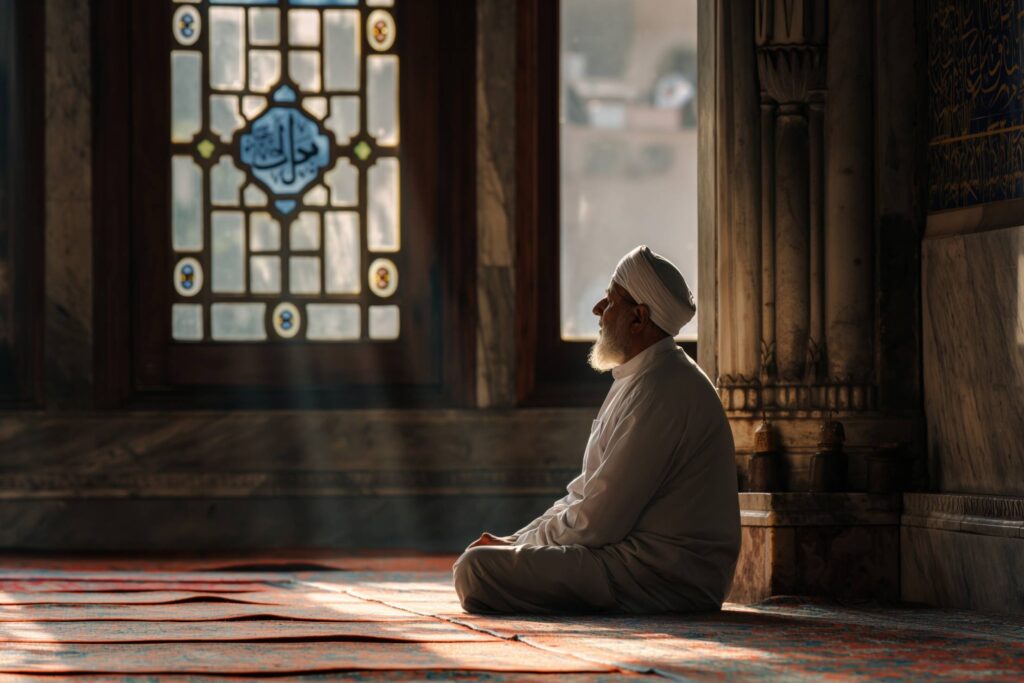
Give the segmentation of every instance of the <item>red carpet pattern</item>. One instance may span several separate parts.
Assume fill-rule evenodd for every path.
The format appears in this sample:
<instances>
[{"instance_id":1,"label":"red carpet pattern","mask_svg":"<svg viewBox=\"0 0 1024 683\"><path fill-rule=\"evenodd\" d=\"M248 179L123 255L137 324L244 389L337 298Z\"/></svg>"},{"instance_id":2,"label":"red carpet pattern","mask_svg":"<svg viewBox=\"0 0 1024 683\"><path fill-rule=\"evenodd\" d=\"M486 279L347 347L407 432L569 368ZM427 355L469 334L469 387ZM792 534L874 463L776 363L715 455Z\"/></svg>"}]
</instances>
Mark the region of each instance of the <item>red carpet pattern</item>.
<instances>
[{"instance_id":1,"label":"red carpet pattern","mask_svg":"<svg viewBox=\"0 0 1024 683\"><path fill-rule=\"evenodd\" d=\"M903 607L839 606L812 600L778 599L756 606L728 605L722 612L700 615L513 617L470 615L463 612L451 587L450 557L399 556L298 559L212 560L71 560L0 558L0 682L70 679L79 682L153 680L183 681L250 680L254 675L279 680L326 681L394 680L487 681L840 680L1024 681L1024 620L962 611Z\"/></svg>"}]
</instances>

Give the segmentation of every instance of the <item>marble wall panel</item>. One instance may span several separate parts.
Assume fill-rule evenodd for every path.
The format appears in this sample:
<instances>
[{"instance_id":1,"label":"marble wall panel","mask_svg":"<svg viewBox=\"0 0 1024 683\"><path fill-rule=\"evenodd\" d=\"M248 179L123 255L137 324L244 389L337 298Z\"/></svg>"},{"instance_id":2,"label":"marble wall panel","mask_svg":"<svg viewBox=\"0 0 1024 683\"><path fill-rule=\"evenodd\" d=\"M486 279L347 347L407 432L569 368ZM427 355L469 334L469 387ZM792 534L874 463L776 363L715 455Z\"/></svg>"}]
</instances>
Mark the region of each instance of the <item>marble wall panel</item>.
<instances>
[{"instance_id":1,"label":"marble wall panel","mask_svg":"<svg viewBox=\"0 0 1024 683\"><path fill-rule=\"evenodd\" d=\"M904 525L901 530L901 575L902 597L904 601L1005 613L1024 613L1024 539Z\"/></svg>"},{"instance_id":2,"label":"marble wall panel","mask_svg":"<svg viewBox=\"0 0 1024 683\"><path fill-rule=\"evenodd\" d=\"M284 547L409 549L436 552L460 551L486 529L499 534L510 533L545 510L551 500L543 496L340 496L334 497L129 499L77 500L0 500L0 547L31 551L59 551L120 552L272 549Z\"/></svg>"},{"instance_id":3,"label":"marble wall panel","mask_svg":"<svg viewBox=\"0 0 1024 683\"><path fill-rule=\"evenodd\" d=\"M1024 331L1024 227L927 240L923 244L924 375L930 477L934 490L946 492L1024 496L1024 461L1020 442L1024 433Z\"/></svg>"},{"instance_id":4,"label":"marble wall panel","mask_svg":"<svg viewBox=\"0 0 1024 683\"><path fill-rule=\"evenodd\" d=\"M491 408L512 407L516 401L514 242L515 163L513 142L515 135L515 48L516 4L500 0L481 0L477 5L478 34L477 135L478 311L477 355L477 402L480 407Z\"/></svg>"}]
</instances>

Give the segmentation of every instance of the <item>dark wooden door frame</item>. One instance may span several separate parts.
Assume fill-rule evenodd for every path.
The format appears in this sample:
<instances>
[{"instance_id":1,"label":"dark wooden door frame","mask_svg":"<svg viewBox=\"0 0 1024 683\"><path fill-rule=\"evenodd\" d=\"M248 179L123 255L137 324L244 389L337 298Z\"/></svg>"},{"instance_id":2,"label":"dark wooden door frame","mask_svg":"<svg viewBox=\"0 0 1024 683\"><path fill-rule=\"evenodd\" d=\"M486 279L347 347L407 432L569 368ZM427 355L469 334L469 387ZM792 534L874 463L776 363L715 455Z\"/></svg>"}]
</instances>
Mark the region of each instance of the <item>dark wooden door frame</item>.
<instances>
[{"instance_id":1,"label":"dark wooden door frame","mask_svg":"<svg viewBox=\"0 0 1024 683\"><path fill-rule=\"evenodd\" d=\"M0 114L4 119L0 132L6 139L0 141L0 235L6 236L2 256L8 268L2 302L9 338L5 340L0 370L0 405L15 407L39 407L43 401L44 260L43 255L45 228L44 68L44 3L33 0L0 0L0 48L4 53L6 77L0 85Z\"/></svg>"},{"instance_id":2,"label":"dark wooden door frame","mask_svg":"<svg viewBox=\"0 0 1024 683\"><path fill-rule=\"evenodd\" d=\"M442 32L440 58L438 156L439 195L437 200L440 258L430 280L437 282L442 313L440 323L443 335L440 383L427 387L391 386L361 387L356 397L350 387L336 392L298 392L291 390L220 392L199 389L139 392L133 368L132 309L133 255L132 230L132 148L137 131L132 126L132 102L141 94L132 92L131 0L94 0L94 16L104 20L93 22L94 82L94 297L95 344L94 351L96 402L99 407L137 406L142 407L404 407L467 407L475 404L476 293L475 280L476 236L475 185L476 0L449 0L439 3L437 24Z\"/></svg>"}]
</instances>

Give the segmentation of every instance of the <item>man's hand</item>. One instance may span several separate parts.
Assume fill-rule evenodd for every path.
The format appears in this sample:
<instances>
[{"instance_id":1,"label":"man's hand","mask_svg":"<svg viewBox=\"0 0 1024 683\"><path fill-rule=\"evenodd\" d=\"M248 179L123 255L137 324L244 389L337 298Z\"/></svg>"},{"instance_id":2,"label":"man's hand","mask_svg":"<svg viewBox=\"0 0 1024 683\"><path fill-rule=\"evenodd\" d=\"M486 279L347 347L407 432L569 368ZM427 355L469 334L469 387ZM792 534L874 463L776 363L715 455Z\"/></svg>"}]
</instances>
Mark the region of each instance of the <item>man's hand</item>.
<instances>
[{"instance_id":1,"label":"man's hand","mask_svg":"<svg viewBox=\"0 0 1024 683\"><path fill-rule=\"evenodd\" d=\"M514 545L515 541L515 537L513 536L501 537L493 535L485 531L479 538L468 546L468 548L472 548L482 546L507 546Z\"/></svg>"}]
</instances>

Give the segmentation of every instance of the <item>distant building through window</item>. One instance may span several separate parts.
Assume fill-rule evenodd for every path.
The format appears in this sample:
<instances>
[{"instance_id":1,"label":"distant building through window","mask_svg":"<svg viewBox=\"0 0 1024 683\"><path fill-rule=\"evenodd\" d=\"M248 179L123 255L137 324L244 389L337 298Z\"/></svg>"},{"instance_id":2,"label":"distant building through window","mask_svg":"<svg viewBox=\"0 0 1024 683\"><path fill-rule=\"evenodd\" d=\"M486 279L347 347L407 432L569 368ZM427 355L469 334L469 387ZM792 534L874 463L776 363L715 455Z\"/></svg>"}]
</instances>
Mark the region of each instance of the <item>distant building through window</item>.
<instances>
[{"instance_id":1,"label":"distant building through window","mask_svg":"<svg viewBox=\"0 0 1024 683\"><path fill-rule=\"evenodd\" d=\"M638 244L646 244L676 263L696 297L697 285L697 0L561 0L559 113L560 153L560 330L563 341L595 339L599 328L591 307L602 297L619 257ZM697 317L681 331L680 339L696 340Z\"/></svg>"}]
</instances>

